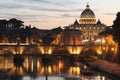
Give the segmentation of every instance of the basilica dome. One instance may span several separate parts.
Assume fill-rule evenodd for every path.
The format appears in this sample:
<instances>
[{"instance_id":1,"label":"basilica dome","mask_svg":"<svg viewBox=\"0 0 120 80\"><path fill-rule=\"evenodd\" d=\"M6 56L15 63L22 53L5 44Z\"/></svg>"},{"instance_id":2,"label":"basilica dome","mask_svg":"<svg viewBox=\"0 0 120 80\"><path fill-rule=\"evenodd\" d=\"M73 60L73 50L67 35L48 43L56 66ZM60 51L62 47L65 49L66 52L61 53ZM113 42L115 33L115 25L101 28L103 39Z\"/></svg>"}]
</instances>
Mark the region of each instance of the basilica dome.
<instances>
[{"instance_id":1,"label":"basilica dome","mask_svg":"<svg viewBox=\"0 0 120 80\"><path fill-rule=\"evenodd\" d=\"M89 5L87 3L86 8L81 14L80 19L80 21L79 19L80 24L95 24L96 22L95 15L93 11L91 10Z\"/></svg>"}]
</instances>

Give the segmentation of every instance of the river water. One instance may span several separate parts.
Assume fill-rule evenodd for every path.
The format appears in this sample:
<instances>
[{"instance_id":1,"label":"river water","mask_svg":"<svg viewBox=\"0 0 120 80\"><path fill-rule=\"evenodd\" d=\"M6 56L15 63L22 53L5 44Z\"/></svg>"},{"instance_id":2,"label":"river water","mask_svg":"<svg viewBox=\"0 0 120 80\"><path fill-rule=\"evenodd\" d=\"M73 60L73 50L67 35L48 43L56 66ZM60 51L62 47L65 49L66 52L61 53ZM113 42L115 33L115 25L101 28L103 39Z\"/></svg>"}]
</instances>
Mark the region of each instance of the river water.
<instances>
[{"instance_id":1,"label":"river water","mask_svg":"<svg viewBox=\"0 0 120 80\"><path fill-rule=\"evenodd\" d=\"M13 59L13 57L9 56L5 57L7 56L0 56L0 80L111 80L109 79L103 75L97 72L91 71L95 73L93 74L84 74L80 72L84 69L82 68L86 68L86 66L78 62L71 61L69 58L61 57L52 57L52 59L46 58L45 59L41 57L33 56L35 57L31 56L26 56L25 55L23 64L14 64Z\"/></svg>"}]
</instances>

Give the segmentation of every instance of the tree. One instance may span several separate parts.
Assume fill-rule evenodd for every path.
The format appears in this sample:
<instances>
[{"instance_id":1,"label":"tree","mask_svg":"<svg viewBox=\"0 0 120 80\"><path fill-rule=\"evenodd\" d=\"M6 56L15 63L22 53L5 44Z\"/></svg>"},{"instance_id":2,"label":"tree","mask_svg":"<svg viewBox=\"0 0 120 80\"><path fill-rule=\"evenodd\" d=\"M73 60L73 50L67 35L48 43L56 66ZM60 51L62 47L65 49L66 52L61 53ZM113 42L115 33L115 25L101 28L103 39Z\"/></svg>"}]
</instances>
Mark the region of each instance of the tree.
<instances>
[{"instance_id":1,"label":"tree","mask_svg":"<svg viewBox=\"0 0 120 80\"><path fill-rule=\"evenodd\" d=\"M0 20L0 41L4 40L3 39L3 36L4 38L7 34L7 24L8 24L7 20L3 19L5 20Z\"/></svg>"},{"instance_id":2,"label":"tree","mask_svg":"<svg viewBox=\"0 0 120 80\"><path fill-rule=\"evenodd\" d=\"M0 20L0 26L1 30L6 30L7 28L7 24L8 24L7 20Z\"/></svg>"},{"instance_id":3,"label":"tree","mask_svg":"<svg viewBox=\"0 0 120 80\"><path fill-rule=\"evenodd\" d=\"M14 18L13 18L9 20L9 24L12 29L20 29L21 27L21 25L22 27L24 22L20 20L18 20Z\"/></svg>"},{"instance_id":4,"label":"tree","mask_svg":"<svg viewBox=\"0 0 120 80\"><path fill-rule=\"evenodd\" d=\"M120 12L118 12L117 15L116 19L113 24L112 26L113 34L113 40L118 43L118 56L117 54L118 59L117 59L120 64Z\"/></svg>"}]
</instances>

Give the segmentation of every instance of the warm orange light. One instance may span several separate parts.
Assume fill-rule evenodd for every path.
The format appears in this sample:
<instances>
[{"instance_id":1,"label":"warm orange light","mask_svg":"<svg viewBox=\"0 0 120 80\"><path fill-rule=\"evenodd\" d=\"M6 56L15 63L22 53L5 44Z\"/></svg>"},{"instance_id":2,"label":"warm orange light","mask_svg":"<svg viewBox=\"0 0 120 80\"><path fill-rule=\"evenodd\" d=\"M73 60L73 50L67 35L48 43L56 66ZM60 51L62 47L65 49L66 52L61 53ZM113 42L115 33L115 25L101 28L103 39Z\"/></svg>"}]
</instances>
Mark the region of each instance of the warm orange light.
<instances>
[{"instance_id":1,"label":"warm orange light","mask_svg":"<svg viewBox=\"0 0 120 80\"><path fill-rule=\"evenodd\" d=\"M48 66L48 73L51 74L52 73L52 69L51 66Z\"/></svg>"},{"instance_id":2,"label":"warm orange light","mask_svg":"<svg viewBox=\"0 0 120 80\"><path fill-rule=\"evenodd\" d=\"M45 46L47 47L43 46L40 46L39 48L42 54L52 54L54 48L51 46Z\"/></svg>"},{"instance_id":3,"label":"warm orange light","mask_svg":"<svg viewBox=\"0 0 120 80\"><path fill-rule=\"evenodd\" d=\"M116 49L113 47L112 46L111 51L114 51Z\"/></svg>"},{"instance_id":4,"label":"warm orange light","mask_svg":"<svg viewBox=\"0 0 120 80\"><path fill-rule=\"evenodd\" d=\"M69 74L75 74L80 75L80 71L81 71L80 67L70 67L70 69L68 71Z\"/></svg>"},{"instance_id":5,"label":"warm orange light","mask_svg":"<svg viewBox=\"0 0 120 80\"><path fill-rule=\"evenodd\" d=\"M61 69L65 66L64 65L62 61L59 61L59 69Z\"/></svg>"},{"instance_id":6,"label":"warm orange light","mask_svg":"<svg viewBox=\"0 0 120 80\"><path fill-rule=\"evenodd\" d=\"M37 69L41 68L40 67L40 63L38 59L37 61Z\"/></svg>"},{"instance_id":7,"label":"warm orange light","mask_svg":"<svg viewBox=\"0 0 120 80\"><path fill-rule=\"evenodd\" d=\"M18 54L22 54L24 49L24 47L20 47L20 53Z\"/></svg>"},{"instance_id":8,"label":"warm orange light","mask_svg":"<svg viewBox=\"0 0 120 80\"><path fill-rule=\"evenodd\" d=\"M101 55L102 53L101 49L97 49L96 51L98 55Z\"/></svg>"},{"instance_id":9,"label":"warm orange light","mask_svg":"<svg viewBox=\"0 0 120 80\"><path fill-rule=\"evenodd\" d=\"M103 51L104 50L107 48L103 47Z\"/></svg>"},{"instance_id":10,"label":"warm orange light","mask_svg":"<svg viewBox=\"0 0 120 80\"><path fill-rule=\"evenodd\" d=\"M80 54L81 50L81 47L80 46L76 46L72 47L74 46L70 46L68 47L67 48L68 52L71 54Z\"/></svg>"}]
</instances>

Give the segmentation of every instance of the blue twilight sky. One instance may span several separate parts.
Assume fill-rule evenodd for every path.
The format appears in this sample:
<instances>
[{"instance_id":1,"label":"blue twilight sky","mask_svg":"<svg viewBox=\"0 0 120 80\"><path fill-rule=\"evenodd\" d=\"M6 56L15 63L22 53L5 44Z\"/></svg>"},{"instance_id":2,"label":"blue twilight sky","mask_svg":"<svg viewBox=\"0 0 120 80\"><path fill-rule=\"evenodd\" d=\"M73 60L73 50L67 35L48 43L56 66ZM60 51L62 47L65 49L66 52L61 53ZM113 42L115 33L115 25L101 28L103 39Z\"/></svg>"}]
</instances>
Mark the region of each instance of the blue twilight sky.
<instances>
[{"instance_id":1,"label":"blue twilight sky","mask_svg":"<svg viewBox=\"0 0 120 80\"><path fill-rule=\"evenodd\" d=\"M96 16L96 19L100 19L103 23L107 25L111 25L113 24L113 20L115 20L117 11L120 11L120 0L0 0L0 19L5 19L16 18L21 20L25 22L25 26L26 25L32 24L30 25L35 26L38 28L43 29L51 29L60 26L66 26L73 23L75 19L79 20L80 15L83 10L85 9L87 2L89 3L91 10L93 10Z\"/></svg>"}]
</instances>

